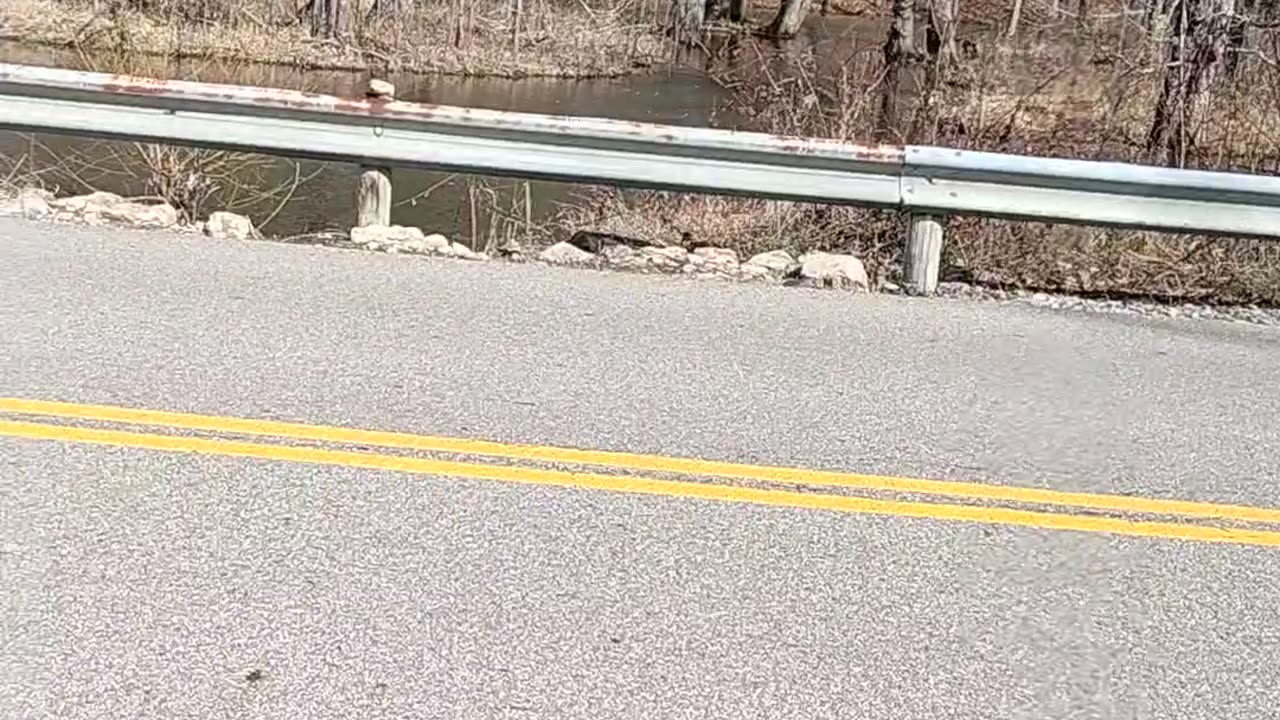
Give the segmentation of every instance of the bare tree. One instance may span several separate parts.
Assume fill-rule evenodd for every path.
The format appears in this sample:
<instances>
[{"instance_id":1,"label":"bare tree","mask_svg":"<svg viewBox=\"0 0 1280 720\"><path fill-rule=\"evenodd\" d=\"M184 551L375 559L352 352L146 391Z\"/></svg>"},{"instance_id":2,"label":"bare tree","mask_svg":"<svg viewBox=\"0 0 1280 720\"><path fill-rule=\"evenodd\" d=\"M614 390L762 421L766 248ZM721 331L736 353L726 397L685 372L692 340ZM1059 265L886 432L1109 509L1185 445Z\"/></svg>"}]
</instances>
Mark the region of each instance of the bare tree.
<instances>
[{"instance_id":1,"label":"bare tree","mask_svg":"<svg viewBox=\"0 0 1280 720\"><path fill-rule=\"evenodd\" d=\"M810 0L783 0L774 19L766 30L767 34L777 38L787 38L794 37L800 30L807 15Z\"/></svg>"},{"instance_id":2,"label":"bare tree","mask_svg":"<svg viewBox=\"0 0 1280 720\"><path fill-rule=\"evenodd\" d=\"M471 46L474 41L476 21L475 16L475 7L476 3L472 0L450 0L449 14L452 19L450 31L452 42L455 48L460 49Z\"/></svg>"},{"instance_id":3,"label":"bare tree","mask_svg":"<svg viewBox=\"0 0 1280 720\"><path fill-rule=\"evenodd\" d=\"M523 0L512 0L511 7L511 45L513 55L518 62L520 47L520 33L523 15Z\"/></svg>"},{"instance_id":4,"label":"bare tree","mask_svg":"<svg viewBox=\"0 0 1280 720\"><path fill-rule=\"evenodd\" d=\"M1006 38L1011 40L1016 37L1023 7L1023 0L1014 0L1009 22L1006 33Z\"/></svg>"},{"instance_id":5,"label":"bare tree","mask_svg":"<svg viewBox=\"0 0 1280 720\"><path fill-rule=\"evenodd\" d=\"M909 64L916 56L914 41L914 0L892 0L892 17L883 51L885 67L885 73L881 90L881 112L879 132L882 140L893 138L901 140L899 101L902 77Z\"/></svg>"},{"instance_id":6,"label":"bare tree","mask_svg":"<svg viewBox=\"0 0 1280 720\"><path fill-rule=\"evenodd\" d=\"M1236 0L1236 12L1228 19L1226 56L1225 61L1225 75L1233 80L1238 77L1242 59L1256 46L1259 27L1273 27L1278 3L1274 0Z\"/></svg>"},{"instance_id":7,"label":"bare tree","mask_svg":"<svg viewBox=\"0 0 1280 720\"><path fill-rule=\"evenodd\" d=\"M677 41L683 44L693 44L701 35L705 20L706 6L705 0L672 0L669 29Z\"/></svg>"},{"instance_id":8,"label":"bare tree","mask_svg":"<svg viewBox=\"0 0 1280 720\"><path fill-rule=\"evenodd\" d=\"M747 19L750 12L750 0L729 0L729 19L734 22L741 22Z\"/></svg>"},{"instance_id":9,"label":"bare tree","mask_svg":"<svg viewBox=\"0 0 1280 720\"><path fill-rule=\"evenodd\" d=\"M1152 40L1157 43L1162 43L1165 38L1169 16L1167 10L1168 0L1141 0L1144 2L1142 23Z\"/></svg>"},{"instance_id":10,"label":"bare tree","mask_svg":"<svg viewBox=\"0 0 1280 720\"><path fill-rule=\"evenodd\" d=\"M926 35L926 47L931 61L940 69L953 65L958 58L955 36L955 18L958 7L958 0L929 0Z\"/></svg>"},{"instance_id":11,"label":"bare tree","mask_svg":"<svg viewBox=\"0 0 1280 720\"><path fill-rule=\"evenodd\" d=\"M349 37L351 32L351 14L349 0L311 0L310 11L310 27L312 36L331 39L341 39Z\"/></svg>"},{"instance_id":12,"label":"bare tree","mask_svg":"<svg viewBox=\"0 0 1280 720\"><path fill-rule=\"evenodd\" d=\"M390 17L399 15L405 11L408 4L408 0L373 0L372 9L372 13L377 16Z\"/></svg>"},{"instance_id":13,"label":"bare tree","mask_svg":"<svg viewBox=\"0 0 1280 720\"><path fill-rule=\"evenodd\" d=\"M1197 133L1208 111L1213 90L1224 67L1235 4L1235 0L1170 0L1168 7L1170 18L1171 35L1166 44L1164 76L1147 140L1147 150L1154 157L1162 156L1168 166L1179 167L1186 165L1188 152L1194 146Z\"/></svg>"}]
</instances>

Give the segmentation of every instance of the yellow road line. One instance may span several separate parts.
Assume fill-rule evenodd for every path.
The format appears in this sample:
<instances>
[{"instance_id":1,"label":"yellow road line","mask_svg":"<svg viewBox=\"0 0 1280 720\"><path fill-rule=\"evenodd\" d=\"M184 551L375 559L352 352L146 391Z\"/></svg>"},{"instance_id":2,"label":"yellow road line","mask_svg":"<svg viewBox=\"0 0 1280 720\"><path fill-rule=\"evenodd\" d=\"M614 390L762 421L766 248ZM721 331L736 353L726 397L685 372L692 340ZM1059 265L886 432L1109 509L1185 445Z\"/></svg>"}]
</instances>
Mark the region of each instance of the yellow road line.
<instances>
[{"instance_id":1,"label":"yellow road line","mask_svg":"<svg viewBox=\"0 0 1280 720\"><path fill-rule=\"evenodd\" d=\"M1195 541L1280 547L1280 532L1042 512L988 507L883 500L837 495L814 494L705 483L480 464L400 456L226 440L141 433L0 420L0 436L136 448L177 453L202 454L481 479L517 483L774 506L909 517Z\"/></svg>"},{"instance_id":2,"label":"yellow road line","mask_svg":"<svg viewBox=\"0 0 1280 720\"><path fill-rule=\"evenodd\" d=\"M1280 509L996 485L767 466L616 452L504 443L471 439L413 435L404 433L94 405L0 397L0 412L155 426L191 430L274 437L521 460L597 466L634 471L669 473L721 478L917 494L1001 502L1084 508L1103 511L1181 516L1208 519L1280 524Z\"/></svg>"}]
</instances>

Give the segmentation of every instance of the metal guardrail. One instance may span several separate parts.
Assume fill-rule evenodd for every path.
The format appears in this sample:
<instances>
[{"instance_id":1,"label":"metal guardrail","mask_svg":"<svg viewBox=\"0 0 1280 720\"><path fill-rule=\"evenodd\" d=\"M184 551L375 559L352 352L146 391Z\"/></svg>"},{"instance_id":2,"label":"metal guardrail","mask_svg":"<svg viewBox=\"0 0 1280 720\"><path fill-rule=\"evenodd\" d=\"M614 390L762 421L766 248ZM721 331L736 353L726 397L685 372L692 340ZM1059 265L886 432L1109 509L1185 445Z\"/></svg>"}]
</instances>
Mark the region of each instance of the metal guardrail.
<instances>
[{"instance_id":1,"label":"metal guardrail","mask_svg":"<svg viewBox=\"0 0 1280 720\"><path fill-rule=\"evenodd\" d=\"M0 63L0 128L215 148L356 163L370 167L397 166L695 192L728 194L899 209L914 216L907 252L908 283L919 291L933 290L943 236L936 216L953 214L1170 231L1266 237L1280 237L1280 177L1182 170L1117 163L1031 157L918 146L873 146L745 132L410 103L383 97L349 99L286 90L149 79Z\"/></svg>"}]
</instances>

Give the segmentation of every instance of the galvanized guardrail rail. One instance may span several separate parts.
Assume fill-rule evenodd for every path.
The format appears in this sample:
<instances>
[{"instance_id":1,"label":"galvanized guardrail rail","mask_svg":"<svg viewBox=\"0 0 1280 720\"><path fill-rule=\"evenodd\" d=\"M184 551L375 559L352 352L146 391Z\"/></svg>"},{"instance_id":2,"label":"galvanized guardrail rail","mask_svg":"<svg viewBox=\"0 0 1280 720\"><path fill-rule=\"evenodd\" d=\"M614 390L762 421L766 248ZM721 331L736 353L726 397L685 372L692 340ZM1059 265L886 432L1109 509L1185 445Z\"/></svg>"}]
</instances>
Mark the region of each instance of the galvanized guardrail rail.
<instances>
[{"instance_id":1,"label":"galvanized guardrail rail","mask_svg":"<svg viewBox=\"0 0 1280 720\"><path fill-rule=\"evenodd\" d=\"M265 88L159 80L0 63L0 128L224 149L364 164L358 225L388 220L391 166L406 166L484 174L899 209L911 215L905 270L908 287L926 293L935 288L942 242L941 216L956 214L1051 222L1260 237L1280 237L1280 177L1181 170L1128 164L1009 155L920 146L863 146L837 141L581 117L553 116L394 101L387 89L356 99Z\"/></svg>"}]
</instances>

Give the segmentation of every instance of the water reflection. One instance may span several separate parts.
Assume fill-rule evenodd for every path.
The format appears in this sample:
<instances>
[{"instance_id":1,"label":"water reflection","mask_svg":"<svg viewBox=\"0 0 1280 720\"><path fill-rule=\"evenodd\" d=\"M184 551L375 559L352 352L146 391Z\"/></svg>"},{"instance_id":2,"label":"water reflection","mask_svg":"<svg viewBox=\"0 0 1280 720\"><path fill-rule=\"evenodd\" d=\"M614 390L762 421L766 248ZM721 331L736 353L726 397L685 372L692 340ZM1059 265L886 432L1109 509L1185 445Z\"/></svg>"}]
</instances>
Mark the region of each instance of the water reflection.
<instances>
[{"instance_id":1,"label":"water reflection","mask_svg":"<svg viewBox=\"0 0 1280 720\"><path fill-rule=\"evenodd\" d=\"M713 124L714 110L725 93L701 72L680 71L614 79L574 81L538 79L514 80L442 77L401 74L391 76L400 99L518 111L594 116L694 126ZM137 155L128 145L46 135L31 139L15 133L0 133L0 153L12 158L32 153L44 164L75 158L76 178L60 176L65 192L83 192L87 186L128 195L146 194L140 166L135 173L122 172L120 159ZM215 63L210 61L146 59L130 61L132 72L160 77L308 90L349 97L362 94L367 72L305 71L290 67ZM273 234L288 235L349 226L354 213L354 190L359 168L346 164L302 162L301 174L311 177L263 230ZM392 222L469 238L467 191L460 178L449 183L445 174L397 169L395 175L396 206ZM87 58L72 52L0 42L0 60L6 62L115 71L109 61ZM571 192L569 185L536 181L532 186L532 204L535 214L543 217ZM281 160L259 169L263 183L273 185L287 182L295 173L294 163ZM272 203L264 203L252 213L260 219L272 211ZM424 189L435 187L427 197L420 196Z\"/></svg>"},{"instance_id":2,"label":"water reflection","mask_svg":"<svg viewBox=\"0 0 1280 720\"><path fill-rule=\"evenodd\" d=\"M685 68L615 79L581 80L543 79L515 80L398 74L390 76L399 98L414 101L530 112L604 117L690 126L732 126L739 120L722 109L728 93L711 78L732 69L765 68L781 78L800 64L827 73L857 59L859 53L878 50L884 28L876 21L812 15L798 38L775 46L731 36L713 36L705 52L693 57ZM225 62L184 58L88 56L73 51L0 42L0 61L182 79L296 89L350 97L360 96L369 74L364 72L302 70L294 67ZM274 160L253 167L253 183L268 186L287 185L297 172L309 181L281 207L274 197L245 210L258 221L273 217L263 229L270 234L288 235L348 227L354 215L354 190L359 168L343 164ZM44 167L61 162L75 171L56 175L63 192L82 192L91 187L131 196L146 195L145 170L135 149L127 144L43 135L31 139L17 134L0 132L0 154L13 158L31 154ZM396 169L394 179L395 199L392 221L466 239L472 236L465 182L440 173ZM530 190L535 217L543 218L571 194L571 185L534 181Z\"/></svg>"}]
</instances>

